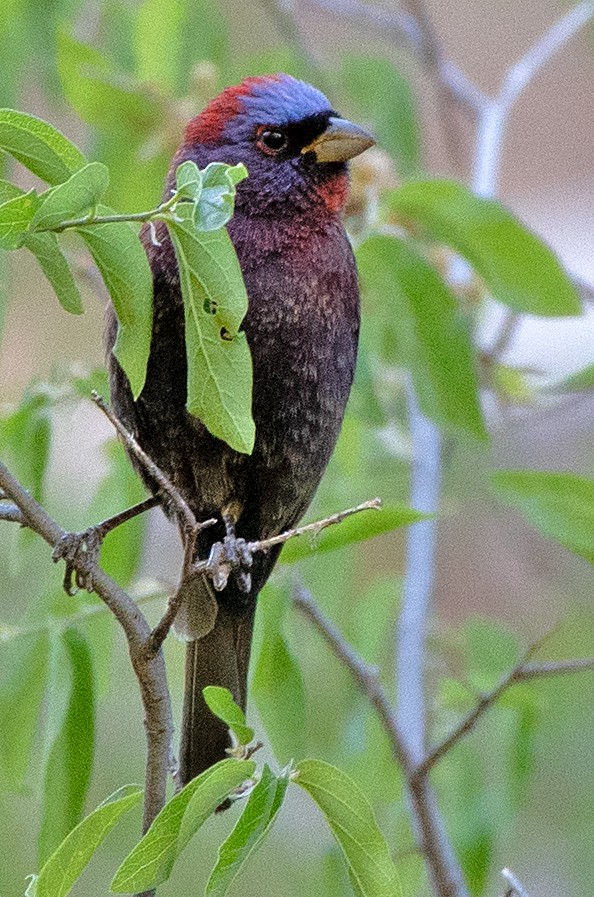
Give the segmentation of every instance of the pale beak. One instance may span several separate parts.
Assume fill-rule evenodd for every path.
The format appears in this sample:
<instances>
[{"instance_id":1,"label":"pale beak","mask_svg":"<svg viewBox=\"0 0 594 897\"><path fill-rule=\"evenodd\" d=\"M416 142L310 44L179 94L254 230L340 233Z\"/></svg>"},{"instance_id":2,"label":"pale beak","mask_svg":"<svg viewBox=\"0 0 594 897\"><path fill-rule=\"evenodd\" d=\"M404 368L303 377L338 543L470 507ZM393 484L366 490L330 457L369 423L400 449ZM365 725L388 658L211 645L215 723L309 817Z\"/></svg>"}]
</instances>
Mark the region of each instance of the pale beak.
<instances>
[{"instance_id":1,"label":"pale beak","mask_svg":"<svg viewBox=\"0 0 594 897\"><path fill-rule=\"evenodd\" d=\"M367 130L347 120L333 117L329 119L327 129L301 150L301 154L315 152L317 162L344 162L358 155L375 144L375 139Z\"/></svg>"}]
</instances>

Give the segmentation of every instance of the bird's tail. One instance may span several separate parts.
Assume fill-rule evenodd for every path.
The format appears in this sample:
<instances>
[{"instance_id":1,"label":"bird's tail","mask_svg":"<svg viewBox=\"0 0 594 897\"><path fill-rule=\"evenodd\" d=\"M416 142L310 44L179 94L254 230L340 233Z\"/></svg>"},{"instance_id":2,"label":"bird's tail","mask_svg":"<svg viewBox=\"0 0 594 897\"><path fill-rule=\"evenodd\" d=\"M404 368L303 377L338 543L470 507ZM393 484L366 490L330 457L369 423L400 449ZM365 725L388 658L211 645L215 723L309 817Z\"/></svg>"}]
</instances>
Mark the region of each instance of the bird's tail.
<instances>
[{"instance_id":1,"label":"bird's tail","mask_svg":"<svg viewBox=\"0 0 594 897\"><path fill-rule=\"evenodd\" d=\"M226 749L231 745L226 725L212 714L204 701L202 689L209 685L227 687L235 700L245 711L247 695L247 678L256 601L251 600L246 605L245 600L239 604L225 601L220 603L213 628L200 638L189 642L186 647L185 687L180 750L180 779L184 785L213 764L226 757Z\"/></svg>"}]
</instances>

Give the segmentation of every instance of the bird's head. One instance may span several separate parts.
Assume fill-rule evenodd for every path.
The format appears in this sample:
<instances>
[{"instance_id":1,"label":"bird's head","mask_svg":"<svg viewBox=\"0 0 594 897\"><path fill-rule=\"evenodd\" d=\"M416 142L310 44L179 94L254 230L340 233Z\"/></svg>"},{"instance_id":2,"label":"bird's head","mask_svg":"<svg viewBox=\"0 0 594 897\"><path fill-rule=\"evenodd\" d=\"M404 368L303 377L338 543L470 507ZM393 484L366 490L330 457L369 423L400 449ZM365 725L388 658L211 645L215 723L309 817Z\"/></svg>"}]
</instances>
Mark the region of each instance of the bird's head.
<instances>
[{"instance_id":1,"label":"bird's head","mask_svg":"<svg viewBox=\"0 0 594 897\"><path fill-rule=\"evenodd\" d=\"M234 164L241 162L248 168L249 178L239 185L237 202L250 216L297 212L312 212L312 207L335 214L345 205L348 186L346 161L373 145L374 139L366 130L338 116L322 93L310 85L284 74L270 76L248 78L218 95L186 128L184 144L177 155L175 165L186 159L193 159L201 167L214 160Z\"/></svg>"}]
</instances>

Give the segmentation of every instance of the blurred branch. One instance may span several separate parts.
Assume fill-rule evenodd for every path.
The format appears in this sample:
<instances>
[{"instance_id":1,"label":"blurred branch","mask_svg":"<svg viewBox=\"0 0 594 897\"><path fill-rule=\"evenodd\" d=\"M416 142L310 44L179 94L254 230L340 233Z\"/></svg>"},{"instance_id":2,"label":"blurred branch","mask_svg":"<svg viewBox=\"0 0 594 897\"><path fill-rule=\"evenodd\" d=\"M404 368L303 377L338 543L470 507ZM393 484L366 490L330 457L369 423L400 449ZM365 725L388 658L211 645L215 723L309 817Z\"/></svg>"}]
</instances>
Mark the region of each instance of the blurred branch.
<instances>
[{"instance_id":1,"label":"blurred branch","mask_svg":"<svg viewBox=\"0 0 594 897\"><path fill-rule=\"evenodd\" d=\"M510 869L504 868L501 873L502 877L509 883L510 886L503 897L522 897L529 897L528 893L522 884Z\"/></svg>"},{"instance_id":2,"label":"blurred branch","mask_svg":"<svg viewBox=\"0 0 594 897\"><path fill-rule=\"evenodd\" d=\"M0 504L0 520L19 523L24 526L26 526L25 520L20 510L16 505L10 504Z\"/></svg>"}]
</instances>

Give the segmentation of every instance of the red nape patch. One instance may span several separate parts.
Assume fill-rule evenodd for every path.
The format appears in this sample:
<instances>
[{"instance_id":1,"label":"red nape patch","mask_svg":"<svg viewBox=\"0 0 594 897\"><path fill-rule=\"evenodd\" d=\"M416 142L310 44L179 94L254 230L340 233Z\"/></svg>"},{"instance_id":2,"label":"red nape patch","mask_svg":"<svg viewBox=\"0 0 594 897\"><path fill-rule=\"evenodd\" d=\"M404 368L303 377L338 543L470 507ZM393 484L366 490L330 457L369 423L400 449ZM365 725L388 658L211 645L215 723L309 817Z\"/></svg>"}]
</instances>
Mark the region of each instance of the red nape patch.
<instances>
[{"instance_id":1,"label":"red nape patch","mask_svg":"<svg viewBox=\"0 0 594 897\"><path fill-rule=\"evenodd\" d=\"M200 114L190 121L185 130L185 144L214 142L219 139L227 123L234 117L243 111L242 96L250 96L255 86L279 80L279 76L256 76L246 78L238 85L227 88L213 99Z\"/></svg>"},{"instance_id":2,"label":"red nape patch","mask_svg":"<svg viewBox=\"0 0 594 897\"><path fill-rule=\"evenodd\" d=\"M328 210L333 213L339 213L345 206L348 198L349 180L347 173L341 173L325 182L322 186L318 187L318 193L322 198Z\"/></svg>"}]
</instances>

